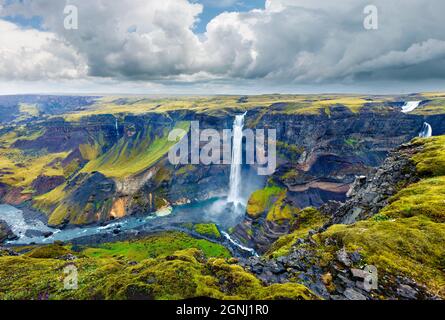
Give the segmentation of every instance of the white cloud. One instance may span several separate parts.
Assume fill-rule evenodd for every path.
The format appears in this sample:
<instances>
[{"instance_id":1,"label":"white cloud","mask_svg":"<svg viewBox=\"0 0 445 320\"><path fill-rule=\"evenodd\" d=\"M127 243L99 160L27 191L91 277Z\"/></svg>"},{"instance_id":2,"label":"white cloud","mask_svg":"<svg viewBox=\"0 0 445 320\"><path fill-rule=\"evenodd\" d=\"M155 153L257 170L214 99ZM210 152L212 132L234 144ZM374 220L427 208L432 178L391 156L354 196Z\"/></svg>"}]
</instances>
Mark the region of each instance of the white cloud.
<instances>
[{"instance_id":1,"label":"white cloud","mask_svg":"<svg viewBox=\"0 0 445 320\"><path fill-rule=\"evenodd\" d=\"M74 47L88 64L90 76L127 80L195 82L223 80L234 81L260 79L279 84L342 83L388 79L428 79L430 74L445 80L444 59L445 24L441 13L445 11L445 2L441 0L430 0L426 2L411 0L372 0L379 10L379 30L369 31L363 28L363 8L370 3L366 0L345 0L341 1L323 0L267 0L265 8L244 12L226 12L214 18L208 25L205 35L194 34L194 27L203 9L201 4L185 0L122 0L111 3L98 0L73 0L69 2L79 7L79 30L64 30L63 25L63 8L66 2L57 0L24 0L5 8L5 14L20 14L43 17L43 26L48 32L18 30L23 33L36 32L39 40L31 39L32 35L22 40L24 48L31 50L27 53L19 48L10 46L10 50L33 57L41 61L55 60L60 64L79 60L80 56L72 53ZM47 73L52 77L82 75L83 68L57 68L52 65L46 69L44 62L28 65L12 64L8 72L15 73L13 66L17 65L15 77L36 78ZM51 48L50 52L39 54L41 48ZM43 41L44 35L53 39Z\"/></svg>"},{"instance_id":2,"label":"white cloud","mask_svg":"<svg viewBox=\"0 0 445 320\"><path fill-rule=\"evenodd\" d=\"M56 35L52 33L28 29L21 29L14 24L0 19L0 78L11 80L19 79L32 80L51 79L68 78L75 79L87 75L87 66L81 58L71 46L58 39Z\"/></svg>"},{"instance_id":3,"label":"white cloud","mask_svg":"<svg viewBox=\"0 0 445 320\"><path fill-rule=\"evenodd\" d=\"M90 72L92 76L137 78L148 79L181 74L191 71L200 48L199 40L192 30L198 16L202 11L202 5L190 3L186 0L122 0L111 3L100 0L79 0L70 2L78 7L79 17L79 30L65 30L63 22L65 17L62 13L66 2L57 0L24 0L22 4L18 3L6 10L6 14L19 13L30 16L35 15L43 17L44 27L54 32L77 48L86 58L90 67Z\"/></svg>"}]
</instances>

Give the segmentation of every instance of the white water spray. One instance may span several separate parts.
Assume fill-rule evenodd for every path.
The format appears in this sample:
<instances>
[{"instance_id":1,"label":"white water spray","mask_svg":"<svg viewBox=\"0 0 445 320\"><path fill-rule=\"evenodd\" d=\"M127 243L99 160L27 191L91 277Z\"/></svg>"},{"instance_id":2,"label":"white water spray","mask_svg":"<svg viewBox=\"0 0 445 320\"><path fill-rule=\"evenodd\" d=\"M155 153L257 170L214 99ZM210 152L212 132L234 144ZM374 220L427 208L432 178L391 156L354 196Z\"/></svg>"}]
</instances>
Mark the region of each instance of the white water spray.
<instances>
[{"instance_id":1,"label":"white water spray","mask_svg":"<svg viewBox=\"0 0 445 320\"><path fill-rule=\"evenodd\" d=\"M233 245L237 247L243 251L248 252L252 255L258 257L258 255L254 249L246 247L240 244L231 238L229 234L223 231L222 230L222 235Z\"/></svg>"},{"instance_id":2,"label":"white water spray","mask_svg":"<svg viewBox=\"0 0 445 320\"><path fill-rule=\"evenodd\" d=\"M413 111L417 108L418 108L420 104L423 101L409 101L411 102L406 102L404 106L402 108L402 112L404 113L408 113Z\"/></svg>"},{"instance_id":3,"label":"white water spray","mask_svg":"<svg viewBox=\"0 0 445 320\"><path fill-rule=\"evenodd\" d=\"M419 135L419 137L424 138L428 138L432 137L432 128L430 124L425 122L423 125L422 129Z\"/></svg>"},{"instance_id":4,"label":"white water spray","mask_svg":"<svg viewBox=\"0 0 445 320\"><path fill-rule=\"evenodd\" d=\"M117 117L116 119L115 117L115 124L116 136L119 136L118 121Z\"/></svg>"},{"instance_id":5,"label":"white water spray","mask_svg":"<svg viewBox=\"0 0 445 320\"><path fill-rule=\"evenodd\" d=\"M244 119L247 112L242 115L237 115L234 122L233 131L233 136L232 157L230 177L230 186L228 198L228 203L232 203L236 206L241 203L240 197L241 185L242 154L242 141L243 135Z\"/></svg>"}]
</instances>

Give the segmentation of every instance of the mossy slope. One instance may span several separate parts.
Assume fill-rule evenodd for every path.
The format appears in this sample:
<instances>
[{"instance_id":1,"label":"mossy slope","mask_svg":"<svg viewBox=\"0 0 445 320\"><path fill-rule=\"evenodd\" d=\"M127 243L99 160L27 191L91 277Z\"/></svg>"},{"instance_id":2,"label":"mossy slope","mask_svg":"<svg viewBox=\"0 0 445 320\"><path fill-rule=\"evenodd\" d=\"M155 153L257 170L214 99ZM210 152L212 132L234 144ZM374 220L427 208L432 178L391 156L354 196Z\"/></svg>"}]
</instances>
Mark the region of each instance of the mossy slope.
<instances>
[{"instance_id":1,"label":"mossy slope","mask_svg":"<svg viewBox=\"0 0 445 320\"><path fill-rule=\"evenodd\" d=\"M279 284L266 287L259 280L239 266L234 264L223 258L214 256L215 252L204 252L188 246L196 246L193 242L183 242L183 250L175 251L177 247L168 245L170 235L165 239L159 238L147 240L146 247L141 246L145 239L138 242L113 244L109 252L98 254L87 249L75 254L78 258L70 262L56 257L59 253L64 255L66 249L35 249L30 254L17 257L0 257L0 299L168 299L181 299L205 296L220 299L318 299L307 287L297 284ZM63 269L70 264L75 265L78 271L78 290L64 290L63 283L64 276ZM152 250L153 246L163 247L160 251ZM141 254L146 250L146 258L142 259ZM37 254L35 250L40 250L45 255ZM121 250L127 246L129 250ZM47 254L49 251L57 254ZM189 236L184 236L183 240Z\"/></svg>"},{"instance_id":2,"label":"mossy slope","mask_svg":"<svg viewBox=\"0 0 445 320\"><path fill-rule=\"evenodd\" d=\"M377 215L366 221L361 221L352 225L335 225L317 236L321 251L333 253L344 246L349 252L358 251L365 259L366 263L375 265L381 275L388 274L399 276L407 276L428 288L435 294L445 297L445 232L444 206L445 200L445 149L444 145L445 136L428 139L417 139L412 143L412 148L422 147L411 157L417 166L417 174L423 177L421 181L404 188L390 200L390 204ZM335 239L329 243L337 243L335 247L325 245L328 239Z\"/></svg>"}]
</instances>

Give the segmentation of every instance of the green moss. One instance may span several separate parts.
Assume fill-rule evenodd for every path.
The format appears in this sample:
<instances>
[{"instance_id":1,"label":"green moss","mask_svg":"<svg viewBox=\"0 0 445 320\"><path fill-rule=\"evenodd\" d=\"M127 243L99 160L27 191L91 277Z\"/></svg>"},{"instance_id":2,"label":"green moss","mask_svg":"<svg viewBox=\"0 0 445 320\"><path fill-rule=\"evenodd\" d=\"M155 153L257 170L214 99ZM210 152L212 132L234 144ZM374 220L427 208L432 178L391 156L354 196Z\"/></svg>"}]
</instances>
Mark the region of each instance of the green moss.
<instances>
[{"instance_id":1,"label":"green moss","mask_svg":"<svg viewBox=\"0 0 445 320\"><path fill-rule=\"evenodd\" d=\"M255 191L251 196L248 202L247 209L247 214L253 218L257 218L266 212L274 202L279 195L285 191L277 186L273 186L271 187L267 187L263 189Z\"/></svg>"},{"instance_id":2,"label":"green moss","mask_svg":"<svg viewBox=\"0 0 445 320\"><path fill-rule=\"evenodd\" d=\"M314 295L309 289L302 285L295 283L287 283L283 284L275 284L265 288L259 291L255 298L262 300L318 300L319 298Z\"/></svg>"},{"instance_id":3,"label":"green moss","mask_svg":"<svg viewBox=\"0 0 445 320\"><path fill-rule=\"evenodd\" d=\"M66 190L65 192L66 184L66 183L57 187L48 193L45 194L34 198L33 203L34 208L38 209L39 210L48 214L50 214L53 208L63 200L67 195Z\"/></svg>"},{"instance_id":4,"label":"green moss","mask_svg":"<svg viewBox=\"0 0 445 320\"><path fill-rule=\"evenodd\" d=\"M391 219L385 214L381 213L378 214L373 217L372 216L372 220L377 222L382 221L387 221Z\"/></svg>"},{"instance_id":5,"label":"green moss","mask_svg":"<svg viewBox=\"0 0 445 320\"><path fill-rule=\"evenodd\" d=\"M293 283L282 284L278 284L267 287L263 286L260 281L251 274L246 272L243 268L238 265L229 264L225 261L221 259L209 260L209 264L211 274L220 279L224 279L224 283L222 283L223 291L227 293L226 299L258 299L262 300L269 299L294 299L299 300L318 299L312 292L305 287L301 285Z\"/></svg>"},{"instance_id":6,"label":"green moss","mask_svg":"<svg viewBox=\"0 0 445 320\"><path fill-rule=\"evenodd\" d=\"M135 264L128 263L120 257L100 256L102 257L82 256L73 262L51 259L36 259L24 256L16 257L0 257L0 299L74 299L78 300L89 299L155 299L159 300L172 299L186 299L204 296L219 299L318 299L310 290L300 284L278 284L267 287L263 285L261 281L231 261L219 258L206 259L202 252L193 248L177 251L166 256L144 259ZM64 268L69 264L74 264L78 270L78 290L63 290Z\"/></svg>"},{"instance_id":7,"label":"green moss","mask_svg":"<svg viewBox=\"0 0 445 320\"><path fill-rule=\"evenodd\" d=\"M421 283L426 285L438 294L445 297L445 279L444 266L445 249L443 245L445 238L445 224L432 222L429 218L422 216L391 220L385 221L362 221L350 226L340 225L333 226L320 235L320 243L324 243L325 239L330 238L336 239L340 246L345 246L348 251L359 250L368 264L374 265L379 269L379 273L403 274L412 278Z\"/></svg>"},{"instance_id":8,"label":"green moss","mask_svg":"<svg viewBox=\"0 0 445 320\"><path fill-rule=\"evenodd\" d=\"M32 258L41 259L57 259L63 256L65 256L69 254L72 254L72 251L71 251L65 247L60 245L53 244L53 245L44 246L38 247L34 249L26 255Z\"/></svg>"},{"instance_id":9,"label":"green moss","mask_svg":"<svg viewBox=\"0 0 445 320\"><path fill-rule=\"evenodd\" d=\"M79 170L80 166L80 160L78 159L73 159L63 170L63 174L65 178L69 178L70 177Z\"/></svg>"},{"instance_id":10,"label":"green moss","mask_svg":"<svg viewBox=\"0 0 445 320\"><path fill-rule=\"evenodd\" d=\"M220 245L201 239L196 239L183 233L175 232L170 232L148 237L141 240L121 242L107 244L99 246L96 248L88 248L83 252L88 256L97 258L102 257L112 257L119 256L136 261L140 261L149 258L154 258L171 254L176 251L191 248L199 248L208 257L229 257L230 255L227 249Z\"/></svg>"},{"instance_id":11,"label":"green moss","mask_svg":"<svg viewBox=\"0 0 445 320\"><path fill-rule=\"evenodd\" d=\"M298 210L299 209L295 208L288 204L284 203L285 198L287 193L283 192L277 200L271 207L266 217L267 221L275 222L280 224L286 221L290 221L294 219L295 215Z\"/></svg>"},{"instance_id":12,"label":"green moss","mask_svg":"<svg viewBox=\"0 0 445 320\"><path fill-rule=\"evenodd\" d=\"M96 159L91 161L84 167L83 172L89 172L98 171L109 177L121 179L140 173L153 165L168 153L169 149L177 143L168 141L168 131L161 137L157 137L152 141L149 134L142 135L139 133L133 138L129 139L126 137L123 138L107 152ZM182 122L176 127L187 131L189 127L189 122Z\"/></svg>"},{"instance_id":13,"label":"green moss","mask_svg":"<svg viewBox=\"0 0 445 320\"><path fill-rule=\"evenodd\" d=\"M418 145L422 145L424 149L420 152L416 154L412 158L416 165L417 170L419 174L424 177L428 177L439 176L445 175L445 136L439 136L426 139L417 139L413 142Z\"/></svg>"},{"instance_id":14,"label":"green moss","mask_svg":"<svg viewBox=\"0 0 445 320\"><path fill-rule=\"evenodd\" d=\"M88 160L92 160L96 159L99 155L101 150L100 146L98 143L94 142L93 144L83 144L79 145L79 149L83 159Z\"/></svg>"},{"instance_id":15,"label":"green moss","mask_svg":"<svg viewBox=\"0 0 445 320\"><path fill-rule=\"evenodd\" d=\"M395 218L402 217L410 217L419 215L423 215L428 217L434 221L444 223L445 221L445 176L425 179L402 190L390 199L390 204L381 211L381 214L385 214L386 216Z\"/></svg>"},{"instance_id":16,"label":"green moss","mask_svg":"<svg viewBox=\"0 0 445 320\"><path fill-rule=\"evenodd\" d=\"M297 213L294 222L294 231L287 235L281 237L272 245L267 254L267 255L277 257L285 255L289 253L291 246L295 243L297 239L305 238L310 230L314 230L321 227L328 221L328 217L327 217L314 208L307 208Z\"/></svg>"},{"instance_id":17,"label":"green moss","mask_svg":"<svg viewBox=\"0 0 445 320\"><path fill-rule=\"evenodd\" d=\"M212 238L217 239L221 238L221 235L216 225L214 224L198 224L194 226L193 230L199 234Z\"/></svg>"},{"instance_id":18,"label":"green moss","mask_svg":"<svg viewBox=\"0 0 445 320\"><path fill-rule=\"evenodd\" d=\"M423 146L423 150L416 154L412 158L416 165L418 174L423 177L427 177L440 176L445 175L445 136L436 137L425 139L418 139L414 140L414 144L421 146Z\"/></svg>"},{"instance_id":19,"label":"green moss","mask_svg":"<svg viewBox=\"0 0 445 320\"><path fill-rule=\"evenodd\" d=\"M10 148L6 149L0 149L0 171L5 172L0 177L0 182L17 187L29 187L36 178L41 175L50 176L63 176L63 169L60 162L69 154L65 152L59 153L49 153L45 150L33 151L24 151Z\"/></svg>"}]
</instances>

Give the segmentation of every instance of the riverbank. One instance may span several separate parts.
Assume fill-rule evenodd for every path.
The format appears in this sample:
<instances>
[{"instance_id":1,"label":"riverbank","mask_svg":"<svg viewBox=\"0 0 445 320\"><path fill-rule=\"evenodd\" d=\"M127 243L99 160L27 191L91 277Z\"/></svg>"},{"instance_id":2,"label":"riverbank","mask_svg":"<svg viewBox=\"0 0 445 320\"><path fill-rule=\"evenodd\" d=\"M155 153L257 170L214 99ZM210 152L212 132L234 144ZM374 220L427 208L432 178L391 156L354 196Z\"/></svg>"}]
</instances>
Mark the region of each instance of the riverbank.
<instances>
[{"instance_id":1,"label":"riverbank","mask_svg":"<svg viewBox=\"0 0 445 320\"><path fill-rule=\"evenodd\" d=\"M222 199L216 198L197 204L191 204L175 207L167 215L164 209L159 215L136 215L105 223L81 227L68 226L62 229L51 228L46 225L46 217L41 213L26 206L14 207L7 205L0 205L0 210L7 221L8 225L13 225L18 238L7 242L4 246L11 247L33 245L47 245L57 242L61 242L87 246L95 246L106 243L139 239L162 232L176 231L188 234L193 237L206 240L223 245L230 250L231 254L236 257L247 257L255 255L255 251L245 247L229 238L226 232L229 228L239 223L242 219L243 208L233 209L221 205ZM193 225L207 223L216 224L220 235L217 239L200 234L185 225ZM228 210L235 210L235 214L231 214ZM215 211L215 207L221 208Z\"/></svg>"}]
</instances>

